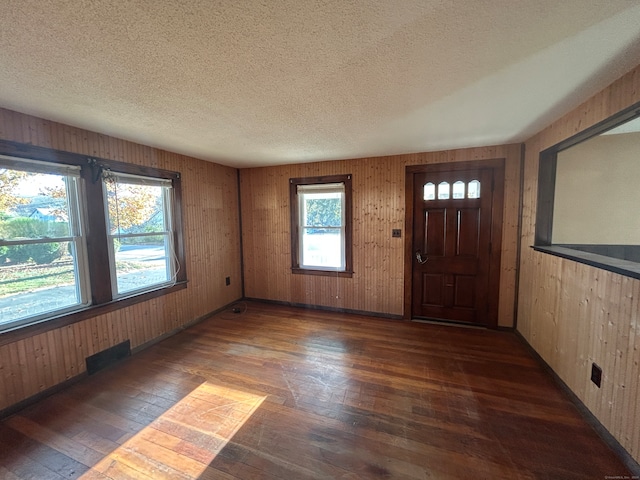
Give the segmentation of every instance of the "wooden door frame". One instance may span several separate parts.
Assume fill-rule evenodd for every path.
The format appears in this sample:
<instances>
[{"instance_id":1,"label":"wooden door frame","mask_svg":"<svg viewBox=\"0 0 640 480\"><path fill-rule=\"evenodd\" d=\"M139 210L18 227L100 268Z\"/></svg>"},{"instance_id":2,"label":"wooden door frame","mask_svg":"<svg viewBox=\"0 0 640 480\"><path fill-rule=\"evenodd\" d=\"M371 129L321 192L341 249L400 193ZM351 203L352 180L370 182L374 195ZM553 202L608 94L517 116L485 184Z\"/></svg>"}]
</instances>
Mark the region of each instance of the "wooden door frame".
<instances>
[{"instance_id":1,"label":"wooden door frame","mask_svg":"<svg viewBox=\"0 0 640 480\"><path fill-rule=\"evenodd\" d=\"M404 267L404 304L403 319L411 320L413 314L412 307L413 238L414 190L414 175L418 174L489 168L493 170L493 193L491 219L491 244L489 266L489 283L488 288L489 294L487 319L489 328L498 328L498 318L501 252L503 224L504 198L505 161L504 157L494 159L466 161L406 166L405 173L405 244Z\"/></svg>"}]
</instances>

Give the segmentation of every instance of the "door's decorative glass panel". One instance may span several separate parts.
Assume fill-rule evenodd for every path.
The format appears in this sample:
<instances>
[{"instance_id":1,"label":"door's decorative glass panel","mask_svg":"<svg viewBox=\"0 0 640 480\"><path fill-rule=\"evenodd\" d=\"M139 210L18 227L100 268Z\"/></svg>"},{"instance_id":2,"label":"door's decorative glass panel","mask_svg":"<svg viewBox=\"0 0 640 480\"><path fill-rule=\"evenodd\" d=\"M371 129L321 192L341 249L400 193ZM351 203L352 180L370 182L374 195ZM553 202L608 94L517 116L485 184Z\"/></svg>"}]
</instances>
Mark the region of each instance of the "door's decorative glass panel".
<instances>
[{"instance_id":1,"label":"door's decorative glass panel","mask_svg":"<svg viewBox=\"0 0 640 480\"><path fill-rule=\"evenodd\" d=\"M480 182L477 180L472 180L468 185L468 198L480 198Z\"/></svg>"},{"instance_id":2,"label":"door's decorative glass panel","mask_svg":"<svg viewBox=\"0 0 640 480\"><path fill-rule=\"evenodd\" d=\"M465 183L461 181L456 181L453 185L453 199L462 199L464 198L465 188Z\"/></svg>"},{"instance_id":3,"label":"door's decorative glass panel","mask_svg":"<svg viewBox=\"0 0 640 480\"><path fill-rule=\"evenodd\" d=\"M450 184L447 182L441 182L438 186L438 199L449 199L450 197Z\"/></svg>"},{"instance_id":4,"label":"door's decorative glass panel","mask_svg":"<svg viewBox=\"0 0 640 480\"><path fill-rule=\"evenodd\" d=\"M435 198L435 184L429 182L424 185L423 198L425 200L434 200Z\"/></svg>"}]
</instances>

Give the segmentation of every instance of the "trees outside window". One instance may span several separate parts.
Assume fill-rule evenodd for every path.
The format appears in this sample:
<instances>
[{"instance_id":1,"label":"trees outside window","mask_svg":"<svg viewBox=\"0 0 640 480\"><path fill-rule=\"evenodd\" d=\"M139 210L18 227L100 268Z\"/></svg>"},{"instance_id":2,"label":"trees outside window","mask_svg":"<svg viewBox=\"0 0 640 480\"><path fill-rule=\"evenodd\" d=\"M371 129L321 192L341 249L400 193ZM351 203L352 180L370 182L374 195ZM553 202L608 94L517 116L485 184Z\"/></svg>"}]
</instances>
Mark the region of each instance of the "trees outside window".
<instances>
[{"instance_id":1,"label":"trees outside window","mask_svg":"<svg viewBox=\"0 0 640 480\"><path fill-rule=\"evenodd\" d=\"M178 173L78 155L36 147L19 145L20 156L3 155L3 150L16 150L12 142L0 141L0 302L0 333L43 322L60 325L86 318L85 312L99 313L109 311L186 286L180 203L180 177Z\"/></svg>"},{"instance_id":2,"label":"trees outside window","mask_svg":"<svg viewBox=\"0 0 640 480\"><path fill-rule=\"evenodd\" d=\"M352 276L351 231L351 175L346 175L290 179L290 190L292 246L292 272L299 273Z\"/></svg>"}]
</instances>

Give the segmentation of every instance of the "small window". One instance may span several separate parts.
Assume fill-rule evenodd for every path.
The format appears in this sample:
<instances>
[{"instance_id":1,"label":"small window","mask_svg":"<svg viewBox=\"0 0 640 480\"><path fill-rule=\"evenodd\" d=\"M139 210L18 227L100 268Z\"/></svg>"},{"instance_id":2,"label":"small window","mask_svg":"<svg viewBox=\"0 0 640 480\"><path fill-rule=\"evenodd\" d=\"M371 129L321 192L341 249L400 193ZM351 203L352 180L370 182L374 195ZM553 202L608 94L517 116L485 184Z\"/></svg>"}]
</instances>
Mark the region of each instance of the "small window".
<instances>
[{"instance_id":1,"label":"small window","mask_svg":"<svg viewBox=\"0 0 640 480\"><path fill-rule=\"evenodd\" d=\"M110 267L113 293L116 298L125 294L153 289L175 281L176 265L173 243L172 210L172 182L168 179L154 178L106 172L103 178L108 231Z\"/></svg>"},{"instance_id":2,"label":"small window","mask_svg":"<svg viewBox=\"0 0 640 480\"><path fill-rule=\"evenodd\" d=\"M352 270L351 249L351 175L294 179L290 180L292 248L292 269L294 273L332 274L334 272L350 276Z\"/></svg>"},{"instance_id":3,"label":"small window","mask_svg":"<svg viewBox=\"0 0 640 480\"><path fill-rule=\"evenodd\" d=\"M438 186L438 199L449 199L450 197L450 184L447 182L441 182Z\"/></svg>"},{"instance_id":4,"label":"small window","mask_svg":"<svg viewBox=\"0 0 640 480\"><path fill-rule=\"evenodd\" d=\"M424 185L423 199L426 200L434 200L435 198L435 186L433 183L429 182Z\"/></svg>"},{"instance_id":5,"label":"small window","mask_svg":"<svg viewBox=\"0 0 640 480\"><path fill-rule=\"evenodd\" d=\"M465 195L465 183L461 181L456 181L453 185L453 198L456 199L463 199Z\"/></svg>"},{"instance_id":6,"label":"small window","mask_svg":"<svg viewBox=\"0 0 640 480\"><path fill-rule=\"evenodd\" d=\"M473 180L469 182L468 187L468 198L473 199L481 198L480 197L480 182L477 180Z\"/></svg>"}]
</instances>

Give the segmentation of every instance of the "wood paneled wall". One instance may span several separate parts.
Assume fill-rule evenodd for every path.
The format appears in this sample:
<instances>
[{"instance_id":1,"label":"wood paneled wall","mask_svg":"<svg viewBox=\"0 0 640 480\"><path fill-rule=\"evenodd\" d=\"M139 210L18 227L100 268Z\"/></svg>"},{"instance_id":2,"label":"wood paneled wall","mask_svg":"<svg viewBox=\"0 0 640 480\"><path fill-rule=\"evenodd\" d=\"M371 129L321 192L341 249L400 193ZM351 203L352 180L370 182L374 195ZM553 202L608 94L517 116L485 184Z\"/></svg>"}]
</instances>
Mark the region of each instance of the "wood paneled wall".
<instances>
[{"instance_id":1,"label":"wood paneled wall","mask_svg":"<svg viewBox=\"0 0 640 480\"><path fill-rule=\"evenodd\" d=\"M499 326L512 326L514 313L520 177L520 145L508 145L406 155L247 169L240 170L245 287L245 296L254 298L396 315L403 315L404 291L404 242L409 233L404 231L405 213L405 166L498 158L506 158L504 223L502 245ZM291 274L289 198L289 178L352 173L353 203L353 253L354 273L353 278ZM391 238L392 229L402 229L402 238Z\"/></svg>"},{"instance_id":2,"label":"wood paneled wall","mask_svg":"<svg viewBox=\"0 0 640 480\"><path fill-rule=\"evenodd\" d=\"M534 348L609 431L636 460L640 461L640 349L640 281L561 258L534 251L530 248L534 240L539 152L608 117L640 100L640 65L632 71L567 115L557 121L527 142L524 173L522 251L519 275L518 330ZM592 361L603 368L602 388L597 388L590 380Z\"/></svg>"},{"instance_id":3,"label":"wood paneled wall","mask_svg":"<svg viewBox=\"0 0 640 480\"><path fill-rule=\"evenodd\" d=\"M86 357L128 339L135 348L176 329L242 297L237 170L49 121L6 110L0 108L0 138L45 147L181 172L182 178L184 227L187 261L188 288L174 293L0 347L0 410L84 372ZM231 276L231 286L225 286L225 276Z\"/></svg>"}]
</instances>

